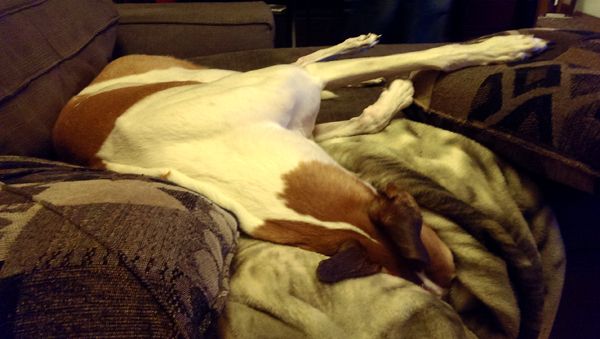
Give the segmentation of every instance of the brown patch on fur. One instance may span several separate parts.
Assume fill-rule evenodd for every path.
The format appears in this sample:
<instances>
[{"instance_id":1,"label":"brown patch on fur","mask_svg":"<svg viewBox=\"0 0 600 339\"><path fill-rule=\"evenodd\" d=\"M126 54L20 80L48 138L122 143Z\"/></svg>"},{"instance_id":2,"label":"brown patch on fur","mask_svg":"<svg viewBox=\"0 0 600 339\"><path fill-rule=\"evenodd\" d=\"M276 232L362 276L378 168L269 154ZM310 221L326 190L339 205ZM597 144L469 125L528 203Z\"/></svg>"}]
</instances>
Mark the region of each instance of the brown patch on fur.
<instances>
[{"instance_id":1,"label":"brown patch on fur","mask_svg":"<svg viewBox=\"0 0 600 339\"><path fill-rule=\"evenodd\" d=\"M374 238L378 233L369 219L368 212L369 208L376 196L372 190L356 177L337 166L316 161L301 162L296 169L285 174L282 178L285 184L285 190L278 195L285 201L286 206L299 213L312 216L322 221L345 222L358 227Z\"/></svg>"},{"instance_id":2,"label":"brown patch on fur","mask_svg":"<svg viewBox=\"0 0 600 339\"><path fill-rule=\"evenodd\" d=\"M61 159L74 163L90 166L97 168L103 168L102 161L95 156L114 127L116 119L141 99L153 94L171 88L199 83L192 81L182 81L180 82L168 82L121 88L108 91L93 95L83 95L72 98L62 110L54 127L53 134L54 148Z\"/></svg>"},{"instance_id":3,"label":"brown patch on fur","mask_svg":"<svg viewBox=\"0 0 600 339\"><path fill-rule=\"evenodd\" d=\"M173 57L165 56L137 55L129 55L116 59L108 64L96 78L92 82L92 84L129 75L145 73L149 71L176 67L190 69L204 69L205 67L200 66L188 61L178 59Z\"/></svg>"}]
</instances>

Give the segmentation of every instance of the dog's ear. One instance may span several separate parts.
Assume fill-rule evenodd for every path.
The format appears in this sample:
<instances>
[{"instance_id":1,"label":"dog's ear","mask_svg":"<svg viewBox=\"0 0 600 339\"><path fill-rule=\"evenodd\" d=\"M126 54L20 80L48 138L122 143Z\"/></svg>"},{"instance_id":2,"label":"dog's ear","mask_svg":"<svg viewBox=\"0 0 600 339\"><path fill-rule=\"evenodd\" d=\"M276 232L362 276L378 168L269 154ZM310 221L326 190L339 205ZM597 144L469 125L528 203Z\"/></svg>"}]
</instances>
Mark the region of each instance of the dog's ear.
<instances>
[{"instance_id":1,"label":"dog's ear","mask_svg":"<svg viewBox=\"0 0 600 339\"><path fill-rule=\"evenodd\" d=\"M342 245L336 254L320 262L317 268L317 276L320 281L326 283L334 283L342 280L372 275L381 271L381 266L370 261L368 257L365 248L357 241L349 241Z\"/></svg>"},{"instance_id":2,"label":"dog's ear","mask_svg":"<svg viewBox=\"0 0 600 339\"><path fill-rule=\"evenodd\" d=\"M369 212L369 217L379 230L389 238L399 253L402 258L412 265L411 269L420 269L424 267L428 264L430 259L421 238L422 218L421 212L416 202L412 196L406 192L401 191L395 184L391 183L382 191L380 191L378 196L370 207Z\"/></svg>"}]
</instances>

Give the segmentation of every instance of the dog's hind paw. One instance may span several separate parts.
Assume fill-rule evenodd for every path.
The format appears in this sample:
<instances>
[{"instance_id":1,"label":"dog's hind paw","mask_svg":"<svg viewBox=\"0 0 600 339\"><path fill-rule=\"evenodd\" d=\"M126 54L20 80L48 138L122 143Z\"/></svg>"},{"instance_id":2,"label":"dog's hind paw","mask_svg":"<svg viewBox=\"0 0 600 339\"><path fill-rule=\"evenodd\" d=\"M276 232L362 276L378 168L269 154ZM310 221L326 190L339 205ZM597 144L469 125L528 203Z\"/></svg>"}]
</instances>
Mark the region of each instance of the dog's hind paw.
<instances>
[{"instance_id":1,"label":"dog's hind paw","mask_svg":"<svg viewBox=\"0 0 600 339\"><path fill-rule=\"evenodd\" d=\"M483 60L489 63L496 62L503 62L519 60L529 57L534 53L540 52L547 48L547 43L545 40L537 38L531 35L508 35L504 36L498 36L490 38L482 42L479 49L481 53L485 54L484 58L489 60Z\"/></svg>"},{"instance_id":2,"label":"dog's hind paw","mask_svg":"<svg viewBox=\"0 0 600 339\"><path fill-rule=\"evenodd\" d=\"M527 58L546 49L548 44L545 40L530 35L516 34L510 35L496 36L472 43L458 44L444 46L439 49L440 54L438 56L442 70L446 71L450 71L470 66L492 64L522 60Z\"/></svg>"},{"instance_id":3,"label":"dog's hind paw","mask_svg":"<svg viewBox=\"0 0 600 339\"><path fill-rule=\"evenodd\" d=\"M348 38L340 44L344 47L346 53L348 53L372 47L379 42L381 35L376 34L372 33L367 33L369 34L364 34L357 37Z\"/></svg>"},{"instance_id":4,"label":"dog's hind paw","mask_svg":"<svg viewBox=\"0 0 600 339\"><path fill-rule=\"evenodd\" d=\"M305 66L316 62L323 61L330 58L341 55L358 52L371 47L378 43L381 36L373 33L369 33L357 37L349 38L342 42L334 46L319 50L316 51L310 54L299 58L295 63L296 65Z\"/></svg>"}]
</instances>

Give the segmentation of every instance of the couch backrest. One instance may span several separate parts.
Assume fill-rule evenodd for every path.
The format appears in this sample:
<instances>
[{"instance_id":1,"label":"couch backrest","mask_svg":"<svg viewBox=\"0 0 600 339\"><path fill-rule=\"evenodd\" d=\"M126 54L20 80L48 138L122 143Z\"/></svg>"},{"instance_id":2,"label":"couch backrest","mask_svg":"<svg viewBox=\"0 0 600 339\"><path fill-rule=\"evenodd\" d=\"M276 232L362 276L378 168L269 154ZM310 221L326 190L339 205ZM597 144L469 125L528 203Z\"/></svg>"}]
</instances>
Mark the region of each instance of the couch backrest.
<instances>
[{"instance_id":1,"label":"couch backrest","mask_svg":"<svg viewBox=\"0 0 600 339\"><path fill-rule=\"evenodd\" d=\"M272 48L275 29L273 15L269 6L261 1L235 1L237 2L146 3L120 4L116 5L120 17L115 56L130 54L148 54L169 55L181 58L187 58L227 52L266 48Z\"/></svg>"},{"instance_id":2,"label":"couch backrest","mask_svg":"<svg viewBox=\"0 0 600 339\"><path fill-rule=\"evenodd\" d=\"M0 7L0 154L4 154L52 157L51 131L57 116L64 105L71 97L85 87L106 64L111 56L115 42L118 15L110 0L2 0Z\"/></svg>"}]
</instances>

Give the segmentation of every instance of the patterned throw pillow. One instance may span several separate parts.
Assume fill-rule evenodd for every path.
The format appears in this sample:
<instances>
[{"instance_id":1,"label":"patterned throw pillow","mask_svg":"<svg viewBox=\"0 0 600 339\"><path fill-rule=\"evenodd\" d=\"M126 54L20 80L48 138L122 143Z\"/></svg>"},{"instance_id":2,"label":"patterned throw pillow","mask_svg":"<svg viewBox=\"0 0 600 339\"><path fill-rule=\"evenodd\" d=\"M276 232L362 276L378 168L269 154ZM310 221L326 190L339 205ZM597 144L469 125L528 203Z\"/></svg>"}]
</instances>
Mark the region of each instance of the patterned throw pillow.
<instances>
[{"instance_id":1,"label":"patterned throw pillow","mask_svg":"<svg viewBox=\"0 0 600 339\"><path fill-rule=\"evenodd\" d=\"M520 31L551 41L549 49L543 53L525 61L507 64L473 67L446 74L435 72L422 72L415 77L416 95L414 109L406 113L409 117L466 135L478 141L514 163L539 175L588 192L600 192L600 34L590 32L531 29Z\"/></svg>"},{"instance_id":2,"label":"patterned throw pillow","mask_svg":"<svg viewBox=\"0 0 600 339\"><path fill-rule=\"evenodd\" d=\"M237 243L236 221L233 216L197 194L161 181L138 176L118 174L28 158L0 157L0 338L17 337L205 337L214 333L218 316L223 307L228 289L229 266Z\"/></svg>"}]
</instances>

